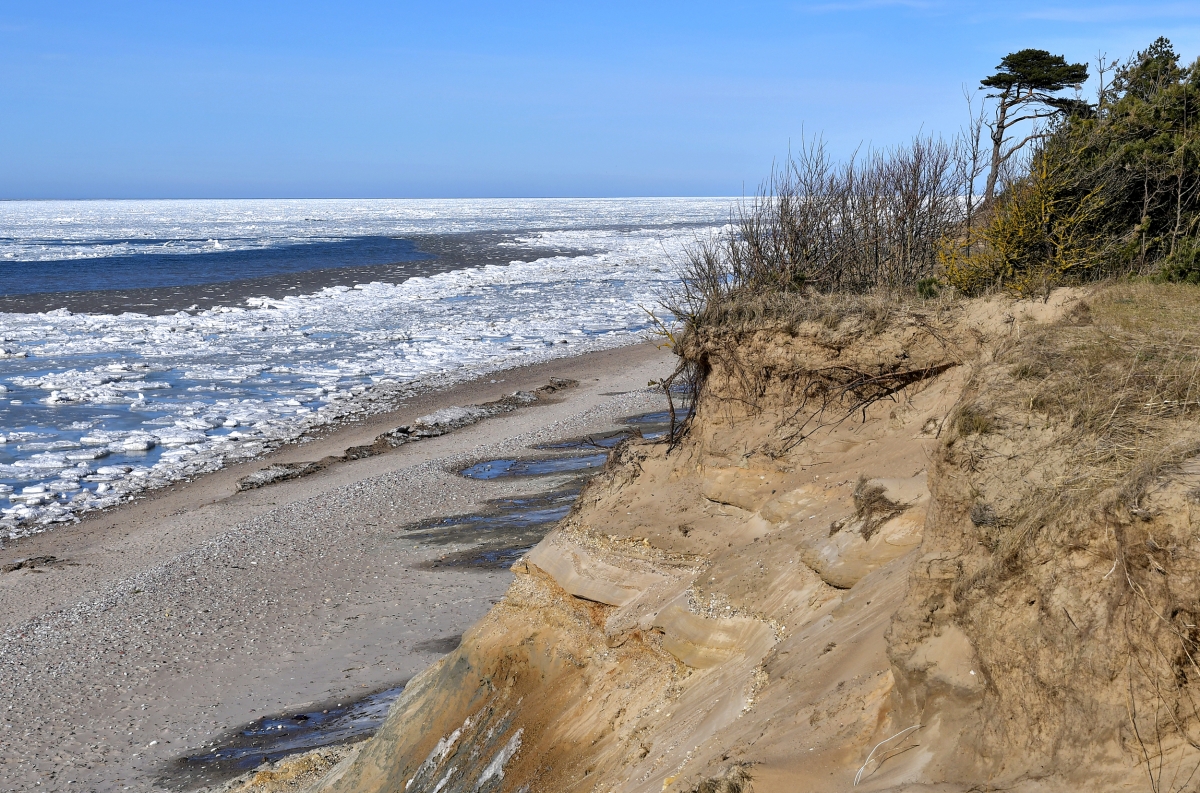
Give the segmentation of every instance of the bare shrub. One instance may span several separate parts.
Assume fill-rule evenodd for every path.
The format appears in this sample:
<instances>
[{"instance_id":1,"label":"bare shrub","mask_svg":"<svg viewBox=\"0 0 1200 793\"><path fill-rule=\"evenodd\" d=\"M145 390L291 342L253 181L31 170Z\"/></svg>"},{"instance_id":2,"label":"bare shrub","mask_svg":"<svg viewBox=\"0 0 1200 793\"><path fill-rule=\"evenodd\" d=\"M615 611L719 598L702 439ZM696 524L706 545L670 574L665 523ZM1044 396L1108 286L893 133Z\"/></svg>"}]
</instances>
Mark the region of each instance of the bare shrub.
<instances>
[{"instance_id":1,"label":"bare shrub","mask_svg":"<svg viewBox=\"0 0 1200 793\"><path fill-rule=\"evenodd\" d=\"M664 300L665 307L689 326L699 326L717 319L723 306L765 295L802 295L912 290L922 283L921 296L937 296L936 272L943 241L958 230L971 210L971 167L962 165L970 157L938 137L916 137L909 145L857 155L844 163L834 162L821 138L806 139L798 151L773 172L754 197L739 204L728 233L696 243L687 253L679 289Z\"/></svg>"},{"instance_id":2,"label":"bare shrub","mask_svg":"<svg viewBox=\"0 0 1200 793\"><path fill-rule=\"evenodd\" d=\"M840 163L833 161L822 138L808 138L763 184L754 197L740 202L725 233L699 240L687 250L676 288L660 298L661 307L683 325L677 333L655 317L660 335L680 356L679 369L659 385L687 383L692 403L696 405L709 365L695 356L699 338L732 331L724 342L736 346L738 333L770 325L790 334L802 323L818 321L832 334L848 337L880 332L914 301L939 306L953 299L936 276L945 240L970 228L976 208L972 188L981 171L980 140L981 122L974 116L972 124L952 145L938 137L915 137L909 144L886 150L869 150ZM686 430L686 423L668 435L673 444ZM859 410L869 402L855 401L848 410Z\"/></svg>"}]
</instances>

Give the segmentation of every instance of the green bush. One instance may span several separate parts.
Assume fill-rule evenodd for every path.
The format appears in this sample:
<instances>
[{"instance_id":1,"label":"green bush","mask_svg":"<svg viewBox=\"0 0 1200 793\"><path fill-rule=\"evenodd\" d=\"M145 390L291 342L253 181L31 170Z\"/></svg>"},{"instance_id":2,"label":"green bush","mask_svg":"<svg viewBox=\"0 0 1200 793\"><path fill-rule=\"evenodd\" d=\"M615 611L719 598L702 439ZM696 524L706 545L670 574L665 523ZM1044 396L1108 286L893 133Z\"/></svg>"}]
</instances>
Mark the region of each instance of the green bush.
<instances>
[{"instance_id":1,"label":"green bush","mask_svg":"<svg viewBox=\"0 0 1200 793\"><path fill-rule=\"evenodd\" d=\"M931 299L935 298L939 295L941 287L941 283L937 277L929 277L917 280L916 287L918 296L924 299Z\"/></svg>"}]
</instances>

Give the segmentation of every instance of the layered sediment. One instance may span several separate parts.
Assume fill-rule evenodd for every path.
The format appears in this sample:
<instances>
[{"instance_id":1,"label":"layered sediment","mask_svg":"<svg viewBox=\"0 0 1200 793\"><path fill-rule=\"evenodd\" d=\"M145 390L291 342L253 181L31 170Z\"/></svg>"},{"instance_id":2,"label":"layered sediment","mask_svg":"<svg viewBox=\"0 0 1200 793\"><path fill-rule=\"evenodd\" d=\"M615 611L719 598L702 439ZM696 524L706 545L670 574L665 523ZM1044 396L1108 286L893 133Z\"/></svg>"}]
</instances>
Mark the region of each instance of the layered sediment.
<instances>
[{"instance_id":1,"label":"layered sediment","mask_svg":"<svg viewBox=\"0 0 1200 793\"><path fill-rule=\"evenodd\" d=\"M1192 687L1197 668L1195 578L1199 432L1187 395L1197 373L1189 328L1145 318L1189 306L1190 292L1110 291L1090 295L1062 289L1043 301L923 302L901 307L862 299L694 334L679 349L703 383L686 432L677 442L626 442L582 494L572 514L513 568L518 576L505 597L463 637L460 647L411 682L377 735L309 787L322 793L532 791L942 790L1187 789L1200 762Z\"/></svg>"}]
</instances>

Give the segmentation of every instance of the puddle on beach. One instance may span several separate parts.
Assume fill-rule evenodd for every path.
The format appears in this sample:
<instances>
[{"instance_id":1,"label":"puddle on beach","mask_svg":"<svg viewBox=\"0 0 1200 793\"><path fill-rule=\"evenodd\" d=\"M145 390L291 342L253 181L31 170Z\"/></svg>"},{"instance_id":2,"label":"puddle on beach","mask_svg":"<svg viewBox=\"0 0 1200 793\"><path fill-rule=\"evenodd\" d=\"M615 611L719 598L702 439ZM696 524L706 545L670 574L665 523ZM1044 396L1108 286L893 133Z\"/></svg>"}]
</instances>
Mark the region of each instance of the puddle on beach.
<instances>
[{"instance_id":1,"label":"puddle on beach","mask_svg":"<svg viewBox=\"0 0 1200 793\"><path fill-rule=\"evenodd\" d=\"M622 423L635 426L648 425L661 425L668 428L671 420L671 415L669 411L656 411L628 417L623 420ZM680 407L676 409L676 421L681 422L687 418L690 414L690 407Z\"/></svg>"},{"instance_id":2,"label":"puddle on beach","mask_svg":"<svg viewBox=\"0 0 1200 793\"><path fill-rule=\"evenodd\" d=\"M174 761L159 780L159 784L175 790L188 790L221 783L255 768L267 761L276 761L287 756L331 746L363 740L374 734L385 718L391 705L403 691L404 684L371 694L355 701L346 701L259 719L246 726L222 736L199 752Z\"/></svg>"},{"instance_id":3,"label":"puddle on beach","mask_svg":"<svg viewBox=\"0 0 1200 793\"><path fill-rule=\"evenodd\" d=\"M657 439L665 435L670 426L670 411L656 411L627 417L620 422L630 428L607 433L586 436L553 443L539 445L533 448L540 450L561 450L612 449L627 438L638 436L647 439ZM676 410L676 420L680 422L690 415L690 407L681 407Z\"/></svg>"},{"instance_id":4,"label":"puddle on beach","mask_svg":"<svg viewBox=\"0 0 1200 793\"><path fill-rule=\"evenodd\" d=\"M419 523L404 533L403 538L435 545L470 544L469 548L449 553L419 565L425 569L436 569L448 567L481 570L506 569L537 543L560 520L568 514L582 487L574 486L546 494L493 500L485 511Z\"/></svg>"},{"instance_id":5,"label":"puddle on beach","mask_svg":"<svg viewBox=\"0 0 1200 793\"><path fill-rule=\"evenodd\" d=\"M536 476L560 473L595 471L603 467L608 457L608 452L543 459L504 459L486 460L459 471L461 475L471 479L488 480L504 477Z\"/></svg>"},{"instance_id":6,"label":"puddle on beach","mask_svg":"<svg viewBox=\"0 0 1200 793\"><path fill-rule=\"evenodd\" d=\"M604 466L610 450L628 437L660 438L669 428L670 414L664 411L633 416L622 420L627 429L539 446L540 450L576 450L578 454L538 459L496 459L482 461L460 471L463 476L481 480L575 474L564 487L561 476L553 480L557 489L550 492L513 498L495 499L478 513L426 521L401 529L400 537L436 546L469 545L419 565L427 569L454 568L484 571L506 569L540 541L550 529L569 513L586 480ZM356 701L264 718L219 738L202 752L178 759L160 779L160 784L180 791L221 783L267 762L314 749L366 739L377 730L404 686L393 687ZM457 647L460 637L454 636L425 641L414 650L443 654ZM687 414L680 410L676 415L680 420Z\"/></svg>"},{"instance_id":7,"label":"puddle on beach","mask_svg":"<svg viewBox=\"0 0 1200 793\"><path fill-rule=\"evenodd\" d=\"M457 568L484 570L506 569L535 545L560 520L567 515L587 479L603 467L612 448L629 437L655 438L664 435L669 426L669 412L653 412L626 418L621 422L629 428L538 446L538 450L559 451L575 450L576 454L545 458L503 458L480 461L459 471L461 476L479 480L524 477L533 478L567 474L575 475L564 488L561 477L555 480L557 490L537 495L492 500L486 509L477 513L423 522L406 531L403 538L438 545L470 545L419 565L424 569Z\"/></svg>"}]
</instances>

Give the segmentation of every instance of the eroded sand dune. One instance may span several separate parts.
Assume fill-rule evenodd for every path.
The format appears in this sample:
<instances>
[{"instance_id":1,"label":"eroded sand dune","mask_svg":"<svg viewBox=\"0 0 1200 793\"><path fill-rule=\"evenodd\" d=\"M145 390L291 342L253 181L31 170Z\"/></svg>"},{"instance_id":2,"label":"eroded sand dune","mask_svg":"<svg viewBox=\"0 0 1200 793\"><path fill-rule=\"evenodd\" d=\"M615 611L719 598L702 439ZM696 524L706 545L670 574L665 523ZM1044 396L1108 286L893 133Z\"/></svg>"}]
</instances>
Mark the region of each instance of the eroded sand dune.
<instances>
[{"instance_id":1,"label":"eroded sand dune","mask_svg":"<svg viewBox=\"0 0 1200 793\"><path fill-rule=\"evenodd\" d=\"M706 386L681 444L631 443L620 447L565 521L514 569L519 575L505 598L464 637L461 647L412 682L379 733L312 788L326 793L524 791L676 791L1013 790L1185 788L1197 763L1194 720L1188 712L1189 643L1169 644L1175 628L1194 631L1194 571L1182 560L1195 550L1194 499L1200 473L1165 456L1132 499L1092 499L1087 511L1027 521L1030 506L1066 498L1062 477L1087 462L1066 443L1080 420L1028 397L1013 357L1062 341L1064 350L1116 332L1092 319L1083 294L1063 290L1040 302L998 300L856 313L743 332L735 338L692 339L682 352L703 367ZM1183 414L1153 430L1172 442L1196 436L1194 418ZM1138 626L1144 647L1184 648L1140 657L1115 637ZM1124 604L1138 596L1170 631L1135 621ZM1162 675L1130 671L1159 661L1176 665ZM1143 584L1138 570L1151 570L1168 584ZM1024 535L1001 528L1033 525Z\"/></svg>"}]
</instances>

